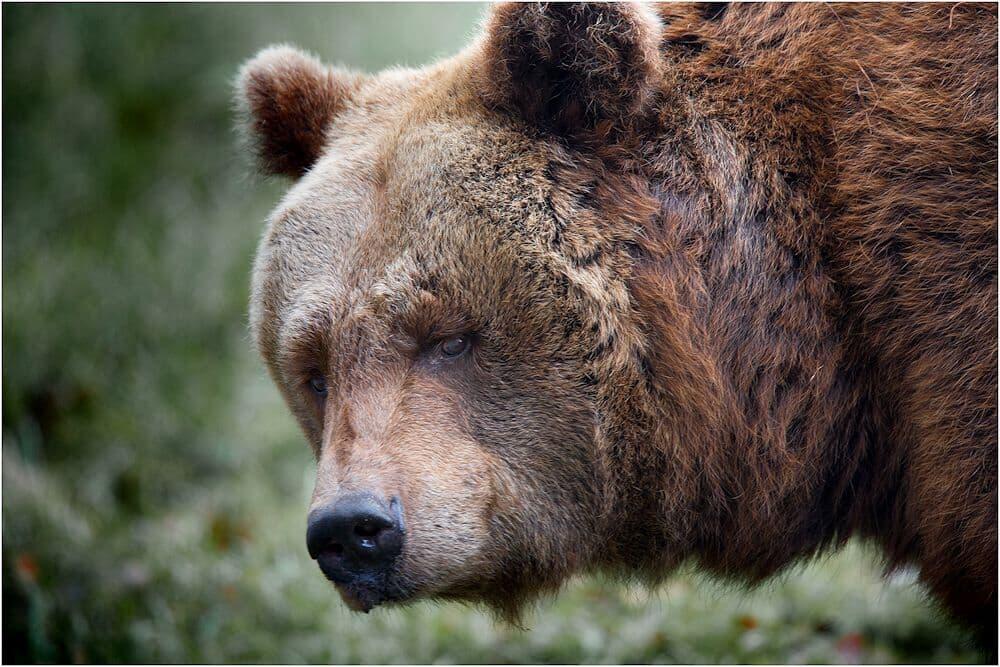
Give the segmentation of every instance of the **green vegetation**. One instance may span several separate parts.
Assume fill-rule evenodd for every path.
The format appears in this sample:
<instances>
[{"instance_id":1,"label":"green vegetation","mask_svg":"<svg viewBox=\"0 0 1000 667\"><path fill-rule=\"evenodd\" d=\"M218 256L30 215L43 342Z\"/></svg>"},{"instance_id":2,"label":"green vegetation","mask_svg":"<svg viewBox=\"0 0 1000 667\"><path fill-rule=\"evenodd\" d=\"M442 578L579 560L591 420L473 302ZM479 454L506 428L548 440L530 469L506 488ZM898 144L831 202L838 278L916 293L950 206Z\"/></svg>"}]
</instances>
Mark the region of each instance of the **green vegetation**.
<instances>
[{"instance_id":1,"label":"green vegetation","mask_svg":"<svg viewBox=\"0 0 1000 667\"><path fill-rule=\"evenodd\" d=\"M909 572L881 584L873 556L858 545L750 592L682 572L654 593L598 580L574 581L563 596L543 602L520 630L496 623L482 610L427 603L360 616L348 612L304 552L304 512L312 477L311 455L248 342L245 311L251 257L265 216L282 193L282 184L252 180L231 130L230 84L240 62L271 42L292 41L330 60L370 71L397 63L418 64L459 49L473 32L482 8L476 5L378 5L319 6L3 5L3 641L5 661L162 662L594 662L973 661L961 633L934 613Z\"/></svg>"}]
</instances>

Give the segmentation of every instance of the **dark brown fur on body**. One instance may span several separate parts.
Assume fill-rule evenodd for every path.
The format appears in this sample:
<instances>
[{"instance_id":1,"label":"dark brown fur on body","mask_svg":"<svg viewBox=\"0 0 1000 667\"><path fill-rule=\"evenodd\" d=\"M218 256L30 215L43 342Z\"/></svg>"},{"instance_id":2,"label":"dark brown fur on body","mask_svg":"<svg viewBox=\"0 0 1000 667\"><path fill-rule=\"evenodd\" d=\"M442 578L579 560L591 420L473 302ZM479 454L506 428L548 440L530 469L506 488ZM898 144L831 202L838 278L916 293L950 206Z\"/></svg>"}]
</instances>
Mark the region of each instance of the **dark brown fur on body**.
<instances>
[{"instance_id":1,"label":"dark brown fur on body","mask_svg":"<svg viewBox=\"0 0 1000 667\"><path fill-rule=\"evenodd\" d=\"M756 580L856 534L882 543L891 565L914 561L931 590L995 652L997 549L997 7L982 5L711 5L506 5L493 10L484 38L454 59L425 70L389 73L366 84L342 74L325 79L300 61L291 85L276 86L262 64L249 64L243 81L265 166L288 174L312 167L273 219L255 268L254 324L261 351L320 457L315 507L347 489L370 487L403 496L410 526L402 571L386 600L423 595L485 600L509 613L576 570L596 568L657 579L688 557L719 574ZM303 71L324 85L288 116L258 102L265 91L299 90ZM445 364L428 352L436 339L467 331L477 334L475 354L463 365ZM319 409L300 396L305 375L329 374L330 395ZM460 547L443 555L441 517L451 522ZM318 141L315 119L331 120Z\"/></svg>"},{"instance_id":2,"label":"dark brown fur on body","mask_svg":"<svg viewBox=\"0 0 1000 667\"><path fill-rule=\"evenodd\" d=\"M928 584L954 611L996 639L997 236L996 9L988 6L735 6L713 21L666 6L665 52L676 77L671 86L691 100L691 124L668 139L685 146L711 145L680 171L675 157L655 165L649 179L671 193L662 209L670 223L654 222L658 246L633 282L646 313L662 307L663 284L695 283L678 301L691 305L702 327L696 369L709 357L724 381L708 383L693 372L691 395L720 397L722 405L741 408L703 429L702 475L715 480L709 502L698 506L694 550L707 566L725 572L767 575L796 557L858 533L883 543L892 562L917 561ZM677 328L664 321L650 330L655 341L676 337ZM662 378L678 357L661 358Z\"/></svg>"}]
</instances>

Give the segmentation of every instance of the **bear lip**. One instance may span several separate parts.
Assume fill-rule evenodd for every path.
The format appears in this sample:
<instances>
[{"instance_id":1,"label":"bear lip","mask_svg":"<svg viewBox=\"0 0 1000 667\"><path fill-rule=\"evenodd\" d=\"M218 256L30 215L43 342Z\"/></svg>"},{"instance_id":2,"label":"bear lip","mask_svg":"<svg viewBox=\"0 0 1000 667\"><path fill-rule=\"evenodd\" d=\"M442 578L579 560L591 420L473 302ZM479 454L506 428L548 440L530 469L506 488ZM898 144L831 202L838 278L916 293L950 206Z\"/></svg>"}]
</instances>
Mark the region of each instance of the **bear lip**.
<instances>
[{"instance_id":1,"label":"bear lip","mask_svg":"<svg viewBox=\"0 0 1000 667\"><path fill-rule=\"evenodd\" d=\"M387 603L403 601L410 598L409 594L403 590L393 586L387 585L383 582L378 583L361 581L341 582L331 580L346 606L353 611L367 613L377 606Z\"/></svg>"},{"instance_id":2,"label":"bear lip","mask_svg":"<svg viewBox=\"0 0 1000 667\"><path fill-rule=\"evenodd\" d=\"M345 585L335 583L335 587L348 608L356 612L368 613L373 608L379 604L379 600L373 598L378 596L371 595L371 591L356 590L352 590Z\"/></svg>"}]
</instances>

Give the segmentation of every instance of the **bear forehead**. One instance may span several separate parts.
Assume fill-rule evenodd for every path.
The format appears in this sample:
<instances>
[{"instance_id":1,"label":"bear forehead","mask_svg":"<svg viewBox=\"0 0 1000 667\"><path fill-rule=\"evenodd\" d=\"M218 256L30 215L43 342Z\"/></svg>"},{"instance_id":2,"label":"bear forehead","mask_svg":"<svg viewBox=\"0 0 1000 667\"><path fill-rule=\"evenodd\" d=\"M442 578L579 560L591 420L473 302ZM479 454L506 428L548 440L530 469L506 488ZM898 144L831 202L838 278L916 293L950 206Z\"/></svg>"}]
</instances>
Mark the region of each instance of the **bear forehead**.
<instances>
[{"instance_id":1,"label":"bear forehead","mask_svg":"<svg viewBox=\"0 0 1000 667\"><path fill-rule=\"evenodd\" d=\"M426 94L416 101L403 99L397 105L361 104L332 127L326 148L319 162L293 187L271 217L255 265L251 321L262 349L273 348L282 339L331 316L329 311L338 310L343 315L376 297L404 296L422 276L435 271L444 279L457 272L495 272L516 263L544 263L546 230L553 224L548 188L546 146L527 137L502 118L429 103Z\"/></svg>"}]
</instances>

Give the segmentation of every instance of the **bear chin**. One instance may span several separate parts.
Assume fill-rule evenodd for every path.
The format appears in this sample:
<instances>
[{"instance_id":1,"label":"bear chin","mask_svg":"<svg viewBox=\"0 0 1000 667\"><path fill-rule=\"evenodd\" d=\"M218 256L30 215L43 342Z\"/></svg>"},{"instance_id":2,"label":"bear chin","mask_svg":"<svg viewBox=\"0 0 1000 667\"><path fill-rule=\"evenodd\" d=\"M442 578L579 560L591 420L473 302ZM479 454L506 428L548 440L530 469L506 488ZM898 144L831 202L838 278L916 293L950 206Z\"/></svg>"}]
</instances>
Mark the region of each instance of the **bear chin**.
<instances>
[{"instance_id":1,"label":"bear chin","mask_svg":"<svg viewBox=\"0 0 1000 667\"><path fill-rule=\"evenodd\" d=\"M405 603L413 598L412 594L406 593L394 587L361 581L363 582L339 583L333 582L335 588L346 606L352 611L366 613L379 606L388 606Z\"/></svg>"},{"instance_id":2,"label":"bear chin","mask_svg":"<svg viewBox=\"0 0 1000 667\"><path fill-rule=\"evenodd\" d=\"M388 604L406 602L414 597L414 592L394 582L392 577L373 575L363 575L346 578L339 575L324 564L322 556L319 561L320 568L327 580L331 582L348 608L352 610L367 613L377 606Z\"/></svg>"},{"instance_id":3,"label":"bear chin","mask_svg":"<svg viewBox=\"0 0 1000 667\"><path fill-rule=\"evenodd\" d=\"M383 602L378 594L368 589L335 584L336 589L346 606L351 610L357 612L367 613Z\"/></svg>"}]
</instances>

